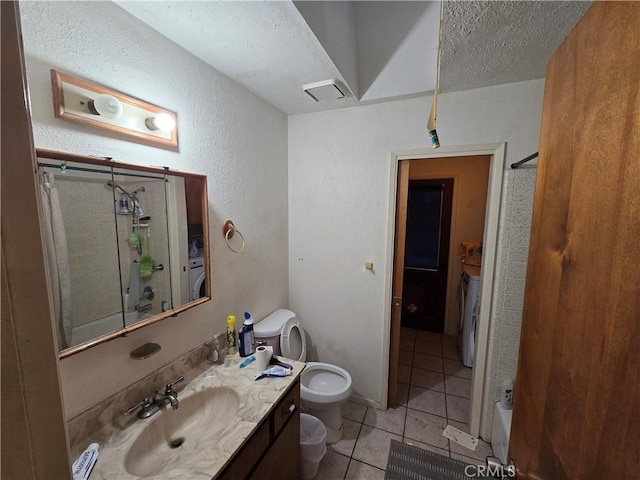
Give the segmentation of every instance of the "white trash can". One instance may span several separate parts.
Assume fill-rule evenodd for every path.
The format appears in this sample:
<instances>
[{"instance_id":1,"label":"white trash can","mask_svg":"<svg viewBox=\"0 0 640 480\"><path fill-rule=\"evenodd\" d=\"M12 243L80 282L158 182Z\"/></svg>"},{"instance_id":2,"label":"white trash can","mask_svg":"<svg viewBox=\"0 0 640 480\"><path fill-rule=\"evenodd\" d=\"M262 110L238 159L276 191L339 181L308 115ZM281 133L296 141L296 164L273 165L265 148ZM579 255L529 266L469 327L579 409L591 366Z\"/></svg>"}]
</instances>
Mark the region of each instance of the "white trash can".
<instances>
[{"instance_id":1,"label":"white trash can","mask_svg":"<svg viewBox=\"0 0 640 480\"><path fill-rule=\"evenodd\" d=\"M322 422L317 418L309 414L301 413L300 426L300 480L312 480L317 474L320 462L326 453L326 429Z\"/></svg>"}]
</instances>

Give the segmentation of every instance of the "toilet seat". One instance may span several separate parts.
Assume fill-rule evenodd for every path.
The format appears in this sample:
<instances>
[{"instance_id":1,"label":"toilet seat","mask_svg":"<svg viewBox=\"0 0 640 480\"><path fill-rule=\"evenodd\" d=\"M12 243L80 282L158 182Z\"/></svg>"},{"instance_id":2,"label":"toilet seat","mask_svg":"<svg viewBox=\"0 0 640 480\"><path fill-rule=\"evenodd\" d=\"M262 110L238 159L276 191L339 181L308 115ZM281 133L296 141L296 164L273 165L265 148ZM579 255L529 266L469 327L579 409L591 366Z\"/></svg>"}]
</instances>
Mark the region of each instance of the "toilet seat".
<instances>
[{"instance_id":1,"label":"toilet seat","mask_svg":"<svg viewBox=\"0 0 640 480\"><path fill-rule=\"evenodd\" d=\"M290 359L304 362L306 359L306 339L305 334L296 317L295 313L286 309L278 309L259 321L254 326L254 335L256 339L263 339L267 341L267 344L274 347L274 353Z\"/></svg>"},{"instance_id":2,"label":"toilet seat","mask_svg":"<svg viewBox=\"0 0 640 480\"><path fill-rule=\"evenodd\" d=\"M286 358L301 361L305 361L306 357L306 341L304 331L295 317L289 319L283 326L280 335L280 347L282 355Z\"/></svg>"}]
</instances>

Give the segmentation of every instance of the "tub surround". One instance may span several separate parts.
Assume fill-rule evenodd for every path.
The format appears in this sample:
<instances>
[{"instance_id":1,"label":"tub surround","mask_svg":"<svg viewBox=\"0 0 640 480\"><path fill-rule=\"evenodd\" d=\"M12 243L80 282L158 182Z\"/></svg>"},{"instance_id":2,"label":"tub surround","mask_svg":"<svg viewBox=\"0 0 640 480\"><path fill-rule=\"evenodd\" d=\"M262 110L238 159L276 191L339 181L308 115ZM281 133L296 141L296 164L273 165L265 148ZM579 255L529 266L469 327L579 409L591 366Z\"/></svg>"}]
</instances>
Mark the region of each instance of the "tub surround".
<instances>
[{"instance_id":1,"label":"tub surround","mask_svg":"<svg viewBox=\"0 0 640 480\"><path fill-rule=\"evenodd\" d=\"M218 474L272 409L293 383L297 380L305 365L301 362L286 360L294 366L292 375L281 378L267 378L255 381L256 368L255 363L243 369L238 368L243 359L237 355L227 356L223 364L211 364L205 361L196 366L184 374L185 378L181 389L177 389L180 402L196 393L206 389L222 386L233 389L240 395L240 406L223 439L209 445L199 443L198 448L199 454L193 458L193 462L184 459L185 468L177 468L163 474L164 478L211 478ZM117 421L104 426L100 431L84 439L98 442L101 446L98 460L92 474L92 480L138 478L127 471L124 464L128 449L148 425L154 421L154 416L140 421L133 415L124 418L118 409L119 417L126 419ZM192 352L191 360L209 349L201 348ZM72 445L72 451L79 452L89 444ZM115 408L116 402L111 404ZM162 412L156 415L166 414Z\"/></svg>"}]
</instances>

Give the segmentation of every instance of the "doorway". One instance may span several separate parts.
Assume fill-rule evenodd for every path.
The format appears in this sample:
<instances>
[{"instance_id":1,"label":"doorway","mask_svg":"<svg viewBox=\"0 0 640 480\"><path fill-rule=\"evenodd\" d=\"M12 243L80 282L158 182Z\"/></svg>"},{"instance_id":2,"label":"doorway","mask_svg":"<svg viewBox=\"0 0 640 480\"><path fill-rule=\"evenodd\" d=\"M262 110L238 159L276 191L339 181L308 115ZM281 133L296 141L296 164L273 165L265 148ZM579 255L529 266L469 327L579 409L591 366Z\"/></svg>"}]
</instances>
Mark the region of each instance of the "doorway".
<instances>
[{"instance_id":1,"label":"doorway","mask_svg":"<svg viewBox=\"0 0 640 480\"><path fill-rule=\"evenodd\" d=\"M408 369L399 369L400 356L408 357L400 348L401 316L403 309L403 275L398 274L404 270L404 249L399 256L395 246L404 245L405 228L396 227L406 221L409 180L453 178L454 184L449 264L457 272L448 274L447 303L444 331L450 341L458 333L459 321L459 304L458 291L462 270L462 265L457 246L462 241L478 241L483 243L483 259L481 276L483 287L480 293L476 338L477 347L475 352L476 366L471 375L468 398L464 400L469 432L476 437L479 432L484 382L490 312L497 245L499 216L504 164L504 143L474 146L441 148L437 153L429 149L392 153L392 170L389 227L390 234L388 248L389 261L392 267L387 278L388 303L391 314L386 327L388 334L388 370L384 372L387 388L387 407L393 407L404 401L398 397L398 387L404 387L400 391L411 391L410 385L400 385L398 376ZM468 185L461 185L459 173L452 172L452 162L457 159L470 161L481 157L485 161L486 168L483 174L487 181L484 186L485 194L481 200L468 201L460 197L460 192L468 192ZM455 212L473 205L480 213L461 218ZM481 230L480 238L469 236L465 229L479 223ZM455 344L448 342L446 350L456 352ZM454 237L454 231L460 233L464 238ZM409 403L412 399L410 394L404 402ZM436 163L441 165L440 169L433 168ZM401 269L397 268L401 257ZM443 358L442 364L450 363ZM443 342L442 353L446 349ZM400 201L404 195L405 202Z\"/></svg>"},{"instance_id":2,"label":"doorway","mask_svg":"<svg viewBox=\"0 0 640 480\"><path fill-rule=\"evenodd\" d=\"M447 282L449 262L449 248L451 232L451 219L454 178L427 180L410 180L408 190L404 264L402 301L403 305L401 323L403 327L440 333L444 333Z\"/></svg>"}]
</instances>

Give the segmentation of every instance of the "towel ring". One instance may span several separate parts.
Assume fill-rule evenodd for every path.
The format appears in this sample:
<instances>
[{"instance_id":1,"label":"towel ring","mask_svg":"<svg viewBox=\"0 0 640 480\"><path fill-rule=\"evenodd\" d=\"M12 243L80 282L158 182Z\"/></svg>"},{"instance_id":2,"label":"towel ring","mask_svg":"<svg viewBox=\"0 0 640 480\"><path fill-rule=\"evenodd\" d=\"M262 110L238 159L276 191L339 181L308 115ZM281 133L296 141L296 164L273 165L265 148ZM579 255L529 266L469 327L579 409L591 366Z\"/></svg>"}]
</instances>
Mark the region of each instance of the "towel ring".
<instances>
[{"instance_id":1,"label":"towel ring","mask_svg":"<svg viewBox=\"0 0 640 480\"><path fill-rule=\"evenodd\" d=\"M231 251L235 253L241 253L244 249L245 245L244 238L240 231L235 228L235 226L231 220L227 220L224 224L223 228L223 232L225 239L226 244ZM232 247L229 242L229 239L233 237L234 233L237 233L241 240L241 247L237 250Z\"/></svg>"}]
</instances>

